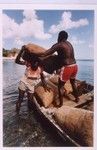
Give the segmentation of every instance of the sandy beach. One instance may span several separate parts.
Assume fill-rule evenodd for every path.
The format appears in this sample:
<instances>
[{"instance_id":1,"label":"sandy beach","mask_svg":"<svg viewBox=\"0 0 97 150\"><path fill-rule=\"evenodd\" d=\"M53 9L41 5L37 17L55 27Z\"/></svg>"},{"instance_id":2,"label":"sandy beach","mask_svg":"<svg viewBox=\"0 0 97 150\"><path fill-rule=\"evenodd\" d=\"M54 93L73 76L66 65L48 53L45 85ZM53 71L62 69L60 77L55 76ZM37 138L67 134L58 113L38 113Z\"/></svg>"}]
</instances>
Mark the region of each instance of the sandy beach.
<instances>
[{"instance_id":1,"label":"sandy beach","mask_svg":"<svg viewBox=\"0 0 97 150\"><path fill-rule=\"evenodd\" d=\"M3 57L3 60L15 60L16 57Z\"/></svg>"}]
</instances>

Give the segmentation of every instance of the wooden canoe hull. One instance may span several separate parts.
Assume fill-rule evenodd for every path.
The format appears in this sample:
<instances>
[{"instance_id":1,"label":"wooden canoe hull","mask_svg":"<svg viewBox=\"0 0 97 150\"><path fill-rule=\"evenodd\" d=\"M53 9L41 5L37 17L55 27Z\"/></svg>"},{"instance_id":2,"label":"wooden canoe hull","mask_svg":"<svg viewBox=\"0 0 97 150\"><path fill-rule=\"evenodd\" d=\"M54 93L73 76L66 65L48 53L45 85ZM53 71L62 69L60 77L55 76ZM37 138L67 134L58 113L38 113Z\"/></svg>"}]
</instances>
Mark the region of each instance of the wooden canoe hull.
<instances>
[{"instance_id":1,"label":"wooden canoe hull","mask_svg":"<svg viewBox=\"0 0 97 150\"><path fill-rule=\"evenodd\" d=\"M63 119L60 121L64 123L62 124L64 125L60 126L60 123L58 124L55 119L55 116L53 119L52 113L54 116L55 109L57 113L58 112L54 106L52 104L50 105L46 108L42 105L39 102L41 98L42 100L45 95L45 91L42 91L42 95L39 96L38 93L40 93L40 90L37 91L36 89L35 93L35 97L34 101L36 108L41 115L45 118L46 118L47 122L49 122L54 129L55 127L56 133L57 131L64 141L66 141L67 138L73 145L78 146L93 146L93 111L91 110L87 110L81 109L88 104L90 105L93 101L92 96L93 96L92 93L93 87L89 85L90 89L90 93L88 88L88 93L82 94L81 98L81 102L78 103L78 104L71 100L72 101L65 99L65 103L64 108L66 105L70 107L67 107L62 110L66 109L66 113L65 112L64 118L68 118L68 120L63 122ZM52 82L48 81L47 83L52 89L56 94L57 92L57 87ZM78 137L83 136L83 140L76 140L75 128L77 130L76 132L78 136ZM84 128L81 133L81 124L85 125L84 126ZM79 116L83 116L82 119L83 120L77 121L78 118L82 118ZM67 131L66 131L61 127L64 126L65 125ZM91 122L90 123L88 122L88 124L87 126L87 122L83 122L87 120ZM51 98L53 97L49 95L47 99ZM59 121L61 116L59 114ZM70 133L70 134L67 132L69 129ZM86 135L84 132L86 131L87 132ZM68 112L69 110L70 114L67 113ZM68 122L69 118L71 120ZM72 127L71 129L72 125L74 125L73 128ZM89 125L91 123L91 126L88 126ZM85 137L84 138L84 133L85 135ZM86 117L88 118L83 118ZM88 83L87 86L88 87ZM40 88L42 88L41 86ZM74 113L74 117L73 115ZM69 123L70 121L70 125ZM54 97L55 99L55 96ZM67 110L68 108L68 111ZM49 112L50 111L52 112Z\"/></svg>"},{"instance_id":2,"label":"wooden canoe hull","mask_svg":"<svg viewBox=\"0 0 97 150\"><path fill-rule=\"evenodd\" d=\"M65 143L63 144L67 146L67 142L68 144L68 146L78 147L82 146L79 144L70 137L67 133L62 130L58 124L55 123L57 122L52 122L54 121L50 118L49 118L48 114L47 116L43 110L41 110L41 108L38 102L37 103L37 98L36 97L38 96L34 97L32 104L34 108L36 113L38 113L39 117L39 119L40 117L42 122L43 120L43 124L45 121L46 129L49 128L50 128L50 132L52 130L54 132L60 137L60 141L61 140Z\"/></svg>"}]
</instances>

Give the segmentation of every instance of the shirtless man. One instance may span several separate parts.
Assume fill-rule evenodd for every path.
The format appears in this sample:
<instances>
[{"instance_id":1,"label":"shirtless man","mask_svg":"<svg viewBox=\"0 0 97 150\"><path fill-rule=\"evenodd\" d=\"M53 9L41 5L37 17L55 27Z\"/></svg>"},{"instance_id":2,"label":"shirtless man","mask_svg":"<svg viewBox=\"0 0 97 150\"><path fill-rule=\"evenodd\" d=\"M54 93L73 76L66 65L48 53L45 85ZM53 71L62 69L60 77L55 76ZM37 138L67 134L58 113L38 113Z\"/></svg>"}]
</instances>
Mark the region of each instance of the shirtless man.
<instances>
[{"instance_id":1,"label":"shirtless man","mask_svg":"<svg viewBox=\"0 0 97 150\"><path fill-rule=\"evenodd\" d=\"M58 86L59 95L60 103L60 107L63 103L63 100L62 95L63 97L64 86L66 82L66 81L70 80L70 82L72 86L73 90L73 95L75 96L75 100L77 103L79 99L78 96L78 91L75 84L75 80L78 69L74 55L74 51L73 47L69 41L67 41L68 37L68 33L64 31L61 31L58 36L58 42L55 44L48 50L44 53L41 53L40 55L41 57L50 55L54 53L55 52L59 53L58 54L58 57L59 61L62 65L62 66L59 77Z\"/></svg>"}]
</instances>

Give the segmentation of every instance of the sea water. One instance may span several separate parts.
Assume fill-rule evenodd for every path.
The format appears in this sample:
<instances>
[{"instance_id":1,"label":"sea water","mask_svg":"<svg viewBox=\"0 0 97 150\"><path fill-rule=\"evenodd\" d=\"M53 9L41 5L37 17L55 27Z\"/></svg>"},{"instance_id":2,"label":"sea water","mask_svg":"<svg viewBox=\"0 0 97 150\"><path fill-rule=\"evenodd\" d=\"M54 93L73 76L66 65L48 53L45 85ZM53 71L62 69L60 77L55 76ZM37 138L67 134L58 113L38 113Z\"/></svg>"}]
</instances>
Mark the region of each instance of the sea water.
<instances>
[{"instance_id":1,"label":"sea water","mask_svg":"<svg viewBox=\"0 0 97 150\"><path fill-rule=\"evenodd\" d=\"M92 60L79 60L77 61L78 67L78 73L77 78L81 80L84 80L88 83L92 84L93 86L94 82L94 61Z\"/></svg>"},{"instance_id":2,"label":"sea water","mask_svg":"<svg viewBox=\"0 0 97 150\"><path fill-rule=\"evenodd\" d=\"M41 124L41 122L35 114L33 109L30 113L27 108L26 98L25 98L23 103L22 104L21 110L19 116L15 111L15 105L16 101L18 98L18 84L20 79L24 73L25 69L25 67L24 66L15 64L13 60L4 60L3 63L3 145L7 147L25 147L23 146L32 147L39 147L43 146L48 147L48 146L52 147L59 146L72 146L68 144L70 143L64 143L60 138L56 137L55 136L50 130L47 130L47 124ZM90 60L78 60L77 62L79 70L78 71L77 79L84 80L86 80L88 83L93 84L94 78L94 62Z\"/></svg>"}]
</instances>

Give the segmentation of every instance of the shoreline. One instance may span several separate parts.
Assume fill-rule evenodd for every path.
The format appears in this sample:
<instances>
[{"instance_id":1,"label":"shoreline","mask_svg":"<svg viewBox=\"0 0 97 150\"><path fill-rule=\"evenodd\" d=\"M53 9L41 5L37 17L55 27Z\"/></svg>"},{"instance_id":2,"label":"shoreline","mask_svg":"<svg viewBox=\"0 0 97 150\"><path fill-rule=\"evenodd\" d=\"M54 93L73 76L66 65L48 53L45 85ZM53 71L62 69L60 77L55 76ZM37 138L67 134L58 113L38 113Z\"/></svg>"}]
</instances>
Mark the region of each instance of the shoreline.
<instances>
[{"instance_id":1,"label":"shoreline","mask_svg":"<svg viewBox=\"0 0 97 150\"><path fill-rule=\"evenodd\" d=\"M17 58L15 57L3 57L3 60L15 60ZM94 59L76 59L76 61L94 61Z\"/></svg>"},{"instance_id":2,"label":"shoreline","mask_svg":"<svg viewBox=\"0 0 97 150\"><path fill-rule=\"evenodd\" d=\"M15 57L3 57L3 60L15 60L17 58Z\"/></svg>"}]
</instances>

